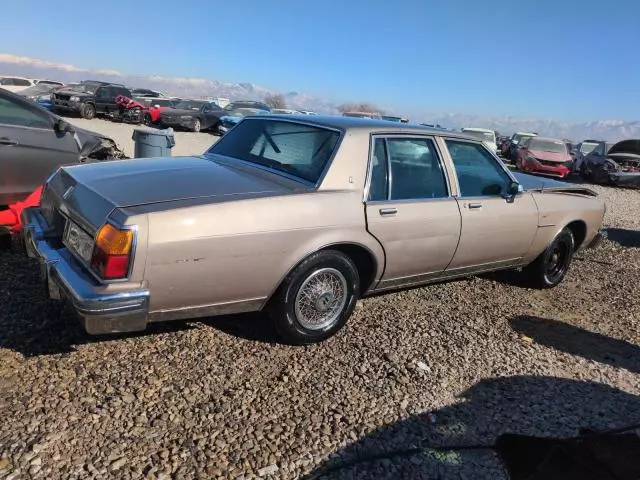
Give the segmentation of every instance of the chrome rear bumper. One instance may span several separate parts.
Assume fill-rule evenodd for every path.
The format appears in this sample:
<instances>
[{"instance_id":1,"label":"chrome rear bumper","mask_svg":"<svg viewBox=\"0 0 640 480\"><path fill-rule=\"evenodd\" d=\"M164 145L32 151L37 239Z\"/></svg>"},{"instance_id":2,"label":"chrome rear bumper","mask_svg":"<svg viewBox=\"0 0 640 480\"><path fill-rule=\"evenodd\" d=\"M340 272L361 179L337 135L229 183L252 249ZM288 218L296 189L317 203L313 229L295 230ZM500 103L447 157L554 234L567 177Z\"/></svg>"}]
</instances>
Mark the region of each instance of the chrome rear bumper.
<instances>
[{"instance_id":1,"label":"chrome rear bumper","mask_svg":"<svg viewBox=\"0 0 640 480\"><path fill-rule=\"evenodd\" d=\"M137 288L121 290L110 290L107 285L100 285L83 269L66 248L55 248L46 238L47 224L38 207L31 207L23 210L21 217L23 225L22 238L27 256L39 260L41 277L50 299L66 300L73 308L87 332L91 334L98 334L139 331L145 329L148 323L149 301L149 290Z\"/></svg>"}]
</instances>

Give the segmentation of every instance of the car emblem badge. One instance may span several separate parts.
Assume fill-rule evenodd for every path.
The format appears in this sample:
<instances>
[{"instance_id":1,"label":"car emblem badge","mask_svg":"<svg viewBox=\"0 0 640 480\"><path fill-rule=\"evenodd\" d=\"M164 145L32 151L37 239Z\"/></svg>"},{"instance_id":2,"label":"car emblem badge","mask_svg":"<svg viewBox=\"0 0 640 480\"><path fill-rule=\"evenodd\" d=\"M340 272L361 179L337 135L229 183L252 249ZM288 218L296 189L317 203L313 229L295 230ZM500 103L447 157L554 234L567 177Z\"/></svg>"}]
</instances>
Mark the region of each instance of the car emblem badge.
<instances>
[{"instance_id":1,"label":"car emblem badge","mask_svg":"<svg viewBox=\"0 0 640 480\"><path fill-rule=\"evenodd\" d=\"M70 186L65 192L63 195L63 199L66 200L70 197L73 192L75 187L74 186Z\"/></svg>"}]
</instances>

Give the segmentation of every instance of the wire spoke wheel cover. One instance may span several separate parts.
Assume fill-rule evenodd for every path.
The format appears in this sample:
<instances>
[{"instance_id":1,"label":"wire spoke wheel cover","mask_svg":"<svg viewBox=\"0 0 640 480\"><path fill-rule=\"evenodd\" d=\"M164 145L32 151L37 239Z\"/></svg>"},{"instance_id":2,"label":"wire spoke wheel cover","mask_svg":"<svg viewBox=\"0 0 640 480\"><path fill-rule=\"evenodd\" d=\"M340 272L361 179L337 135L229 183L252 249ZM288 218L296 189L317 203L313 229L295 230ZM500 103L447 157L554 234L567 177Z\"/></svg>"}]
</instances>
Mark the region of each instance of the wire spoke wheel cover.
<instances>
[{"instance_id":1,"label":"wire spoke wheel cover","mask_svg":"<svg viewBox=\"0 0 640 480\"><path fill-rule=\"evenodd\" d=\"M298 290L295 300L295 314L298 321L303 327L312 330L324 330L332 326L339 318L347 302L348 292L347 281L344 276L339 270L332 268L322 268L311 273L304 281Z\"/></svg>"}]
</instances>

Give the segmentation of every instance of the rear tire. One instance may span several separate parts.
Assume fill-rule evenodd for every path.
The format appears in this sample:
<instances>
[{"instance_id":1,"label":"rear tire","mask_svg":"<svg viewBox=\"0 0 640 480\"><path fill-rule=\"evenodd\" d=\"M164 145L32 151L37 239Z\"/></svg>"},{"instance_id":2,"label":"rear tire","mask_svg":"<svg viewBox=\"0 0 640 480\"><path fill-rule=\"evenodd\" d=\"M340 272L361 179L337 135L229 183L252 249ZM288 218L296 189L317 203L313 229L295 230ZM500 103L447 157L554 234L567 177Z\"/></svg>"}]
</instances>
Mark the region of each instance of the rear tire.
<instances>
[{"instance_id":1,"label":"rear tire","mask_svg":"<svg viewBox=\"0 0 640 480\"><path fill-rule=\"evenodd\" d=\"M553 240L545 250L530 264L523 269L523 273L530 284L535 287L540 288L552 288L558 285L565 277L569 269L573 256L575 245L574 237L570 229L565 227Z\"/></svg>"},{"instance_id":2,"label":"rear tire","mask_svg":"<svg viewBox=\"0 0 640 480\"><path fill-rule=\"evenodd\" d=\"M89 103L84 105L81 111L81 114L82 118L89 120L94 118L96 114L96 110L94 105Z\"/></svg>"},{"instance_id":3,"label":"rear tire","mask_svg":"<svg viewBox=\"0 0 640 480\"><path fill-rule=\"evenodd\" d=\"M360 280L356 266L350 258L341 252L333 250L325 250L314 253L304 260L286 277L271 300L268 309L269 314L274 324L275 329L283 341L292 344L306 344L319 342L332 336L343 327L354 310L360 288Z\"/></svg>"},{"instance_id":4,"label":"rear tire","mask_svg":"<svg viewBox=\"0 0 640 480\"><path fill-rule=\"evenodd\" d=\"M201 123L199 119L195 119L192 129L193 132L197 133L201 131Z\"/></svg>"}]
</instances>

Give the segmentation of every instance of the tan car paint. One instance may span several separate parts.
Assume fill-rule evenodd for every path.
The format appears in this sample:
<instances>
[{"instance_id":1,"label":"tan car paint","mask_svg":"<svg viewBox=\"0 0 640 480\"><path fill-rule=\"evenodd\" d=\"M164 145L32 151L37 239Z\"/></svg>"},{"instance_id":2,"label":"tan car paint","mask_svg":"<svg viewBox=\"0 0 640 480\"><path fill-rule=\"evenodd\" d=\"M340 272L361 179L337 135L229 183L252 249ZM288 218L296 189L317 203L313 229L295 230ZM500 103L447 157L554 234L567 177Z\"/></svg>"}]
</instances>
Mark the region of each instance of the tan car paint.
<instances>
[{"instance_id":1,"label":"tan car paint","mask_svg":"<svg viewBox=\"0 0 640 480\"><path fill-rule=\"evenodd\" d=\"M250 182L255 188L238 195L218 196L214 195L144 204L145 186L138 192L140 205L114 209L111 215L123 225L137 225L137 244L131 278L125 282L112 283L97 288L116 291L126 290L127 286L144 285L150 290L150 321L260 310L286 275L308 255L327 246L349 244L361 246L375 258L377 272L368 292L433 281L488 270L529 263L541 253L561 229L572 221L583 221L588 225L584 246L593 238L602 224L604 204L599 199L574 194L525 192L518 194L512 203L501 197L483 198L481 208L470 211L464 204L473 200L460 198L454 168L442 137L469 138L458 134L434 131L402 124L388 126L373 122L371 127L346 128L342 142L327 172L315 190L308 187L292 188L292 180L278 180L276 175L257 172ZM451 197L443 200L365 203L371 134L425 136L436 140L450 188ZM379 208L397 207L397 214L390 217L380 216ZM197 161L187 159L195 176L203 171ZM262 180L265 185L280 182L283 189L259 188ZM92 188L100 192L100 178L91 175ZM461 229L463 233L458 245L457 232ZM115 161L110 174L117 175Z\"/></svg>"}]
</instances>

